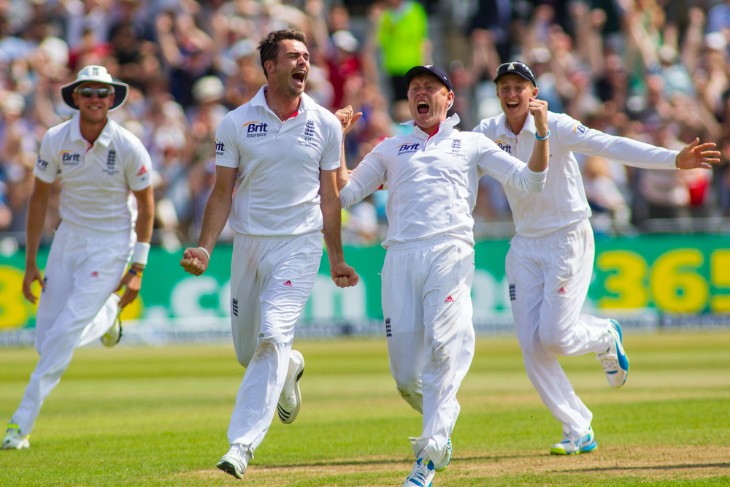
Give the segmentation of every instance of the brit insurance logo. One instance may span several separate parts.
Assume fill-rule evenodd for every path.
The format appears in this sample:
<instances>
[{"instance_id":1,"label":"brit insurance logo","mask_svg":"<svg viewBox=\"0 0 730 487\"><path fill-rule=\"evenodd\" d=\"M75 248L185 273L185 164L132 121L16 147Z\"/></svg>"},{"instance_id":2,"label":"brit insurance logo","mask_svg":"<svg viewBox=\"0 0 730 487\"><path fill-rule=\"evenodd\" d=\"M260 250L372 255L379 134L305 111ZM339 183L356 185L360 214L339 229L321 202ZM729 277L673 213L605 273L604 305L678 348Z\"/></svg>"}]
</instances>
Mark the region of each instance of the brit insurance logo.
<instances>
[{"instance_id":1,"label":"brit insurance logo","mask_svg":"<svg viewBox=\"0 0 730 487\"><path fill-rule=\"evenodd\" d=\"M217 156L221 156L224 155L225 149L225 144L222 142L216 139L215 142L215 151Z\"/></svg>"},{"instance_id":2,"label":"brit insurance logo","mask_svg":"<svg viewBox=\"0 0 730 487\"><path fill-rule=\"evenodd\" d=\"M508 154L512 154L512 146L499 139L495 141L496 145L502 150Z\"/></svg>"},{"instance_id":3,"label":"brit insurance logo","mask_svg":"<svg viewBox=\"0 0 730 487\"><path fill-rule=\"evenodd\" d=\"M415 144L403 144L399 147L398 151L398 155L413 153L417 152L421 144L417 143L413 143Z\"/></svg>"},{"instance_id":4,"label":"brit insurance logo","mask_svg":"<svg viewBox=\"0 0 730 487\"><path fill-rule=\"evenodd\" d=\"M81 157L79 153L74 153L68 150L64 150L59 153L60 160L63 166L75 166L79 165L81 161Z\"/></svg>"},{"instance_id":5,"label":"brit insurance logo","mask_svg":"<svg viewBox=\"0 0 730 487\"><path fill-rule=\"evenodd\" d=\"M36 167L41 171L45 171L48 167L48 161L38 158L36 163Z\"/></svg>"},{"instance_id":6,"label":"brit insurance logo","mask_svg":"<svg viewBox=\"0 0 730 487\"><path fill-rule=\"evenodd\" d=\"M267 130L268 124L264 122L251 121L243 125L246 129L246 138L254 138L263 137L267 136Z\"/></svg>"}]
</instances>

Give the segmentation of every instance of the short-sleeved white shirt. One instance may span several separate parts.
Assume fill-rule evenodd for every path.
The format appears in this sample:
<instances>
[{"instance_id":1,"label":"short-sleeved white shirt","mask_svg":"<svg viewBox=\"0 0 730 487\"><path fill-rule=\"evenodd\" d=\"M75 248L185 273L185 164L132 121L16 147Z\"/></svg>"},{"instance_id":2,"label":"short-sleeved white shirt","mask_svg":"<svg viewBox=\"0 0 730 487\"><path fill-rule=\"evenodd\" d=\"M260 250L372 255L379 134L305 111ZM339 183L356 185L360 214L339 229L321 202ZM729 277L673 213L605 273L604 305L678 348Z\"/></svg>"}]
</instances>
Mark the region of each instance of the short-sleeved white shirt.
<instances>
[{"instance_id":1,"label":"short-sleeved white shirt","mask_svg":"<svg viewBox=\"0 0 730 487\"><path fill-rule=\"evenodd\" d=\"M237 233L253 236L294 236L322 230L323 221L320 205L320 170L336 170L339 166L342 137L341 124L333 114L319 105L306 94L302 94L300 106L294 117L282 122L267 105L263 86L252 100L229 112L218 127L216 134L216 166L237 168L236 192L229 221L231 228Z\"/></svg>"},{"instance_id":2,"label":"short-sleeved white shirt","mask_svg":"<svg viewBox=\"0 0 730 487\"><path fill-rule=\"evenodd\" d=\"M50 128L43 137L34 173L37 178L47 183L52 183L58 179L62 185L60 197L60 219L94 231L111 232L130 231L135 223L137 214L134 198L130 191L138 191L150 186L151 159L148 152L139 139L116 122L110 119L93 145L84 139L80 131L78 112L70 120Z\"/></svg>"},{"instance_id":3,"label":"short-sleeved white shirt","mask_svg":"<svg viewBox=\"0 0 730 487\"><path fill-rule=\"evenodd\" d=\"M512 211L517 235L533 238L544 236L577 223L589 217L591 213L585 194L581 172L573 152L602 157L636 167L655 169L674 169L677 152L623 137L612 136L597 130L588 128L568 115L548 112L548 127L551 133L549 144L550 157L548 174L544 189L539 193L524 193L508 187L504 188ZM523 161L529 161L535 141L536 130L533 116L529 115L522 130L516 136L510 129L504 114L481 121L474 131L482 133L494 141L504 151Z\"/></svg>"},{"instance_id":4,"label":"short-sleeved white shirt","mask_svg":"<svg viewBox=\"0 0 730 487\"><path fill-rule=\"evenodd\" d=\"M369 153L351 173L349 183L339 192L343 207L350 206L373 192L383 183L388 190L386 209L388 229L384 247L438 238L457 238L474 245L472 212L476 202L478 183L481 176L488 174L507 186L512 186L522 191L540 191L546 174L531 171L526 164L504 152L488 138L473 132L461 132L453 127L460 121L455 114L441 124L437 133L430 137L417 127L409 134L385 139Z\"/></svg>"}]
</instances>

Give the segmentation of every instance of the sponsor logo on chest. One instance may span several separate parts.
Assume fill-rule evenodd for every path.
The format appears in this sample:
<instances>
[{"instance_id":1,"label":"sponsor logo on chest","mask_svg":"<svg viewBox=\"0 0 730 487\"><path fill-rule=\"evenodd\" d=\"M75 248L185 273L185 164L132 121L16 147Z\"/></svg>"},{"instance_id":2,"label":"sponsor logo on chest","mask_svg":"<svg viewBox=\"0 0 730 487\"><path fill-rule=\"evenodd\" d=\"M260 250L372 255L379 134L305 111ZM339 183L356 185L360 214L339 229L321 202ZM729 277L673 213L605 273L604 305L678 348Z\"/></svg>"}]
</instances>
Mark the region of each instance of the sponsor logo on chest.
<instances>
[{"instance_id":1,"label":"sponsor logo on chest","mask_svg":"<svg viewBox=\"0 0 730 487\"><path fill-rule=\"evenodd\" d=\"M59 153L59 155L63 166L76 166L80 164L81 160L81 156L79 153L75 153L68 150L64 150Z\"/></svg>"},{"instance_id":2,"label":"sponsor logo on chest","mask_svg":"<svg viewBox=\"0 0 730 487\"><path fill-rule=\"evenodd\" d=\"M421 144L417 143L413 143L415 144L402 144L398 149L398 155L413 153L417 152Z\"/></svg>"},{"instance_id":3,"label":"sponsor logo on chest","mask_svg":"<svg viewBox=\"0 0 730 487\"><path fill-rule=\"evenodd\" d=\"M267 130L269 125L265 122L252 121L244 124L246 134L246 138L253 138L266 137L268 134Z\"/></svg>"},{"instance_id":4,"label":"sponsor logo on chest","mask_svg":"<svg viewBox=\"0 0 730 487\"><path fill-rule=\"evenodd\" d=\"M502 150L508 154L512 154L512 145L507 143L504 141L500 139L496 140L495 141L496 145Z\"/></svg>"}]
</instances>

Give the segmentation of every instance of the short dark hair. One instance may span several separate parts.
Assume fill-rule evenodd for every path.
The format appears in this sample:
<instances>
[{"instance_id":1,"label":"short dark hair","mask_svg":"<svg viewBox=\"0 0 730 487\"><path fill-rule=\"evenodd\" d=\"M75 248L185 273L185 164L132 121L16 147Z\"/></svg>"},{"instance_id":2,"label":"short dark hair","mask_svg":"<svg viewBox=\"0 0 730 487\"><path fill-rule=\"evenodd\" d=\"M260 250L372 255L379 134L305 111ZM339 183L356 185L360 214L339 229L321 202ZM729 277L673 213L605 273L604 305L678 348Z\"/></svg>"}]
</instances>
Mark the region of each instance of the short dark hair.
<instances>
[{"instance_id":1,"label":"short dark hair","mask_svg":"<svg viewBox=\"0 0 730 487\"><path fill-rule=\"evenodd\" d=\"M280 42L284 40L295 40L306 44L306 36L302 31L293 29L285 29L270 32L264 39L259 42L258 49L260 52L260 62L266 78L269 78L263 63L269 60L275 60L278 55Z\"/></svg>"}]
</instances>

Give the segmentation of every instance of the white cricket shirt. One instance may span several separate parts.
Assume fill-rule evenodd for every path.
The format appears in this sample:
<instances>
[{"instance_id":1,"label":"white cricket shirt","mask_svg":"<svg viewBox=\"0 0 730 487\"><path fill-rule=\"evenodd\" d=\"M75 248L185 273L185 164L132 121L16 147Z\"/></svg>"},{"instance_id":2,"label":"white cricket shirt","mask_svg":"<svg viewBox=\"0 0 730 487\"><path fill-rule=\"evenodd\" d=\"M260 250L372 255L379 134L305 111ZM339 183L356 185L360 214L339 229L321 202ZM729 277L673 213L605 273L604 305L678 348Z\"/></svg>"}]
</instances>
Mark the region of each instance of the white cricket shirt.
<instances>
[{"instance_id":1,"label":"white cricket shirt","mask_svg":"<svg viewBox=\"0 0 730 487\"><path fill-rule=\"evenodd\" d=\"M342 137L341 125L337 118L307 95L303 94L298 112L291 118L282 122L267 105L263 86L251 101L228 113L216 131L216 165L238 169L235 193L229 224L236 233L253 236L292 236L321 231L323 224L319 195L320 181L320 170L336 170L339 166Z\"/></svg>"},{"instance_id":2,"label":"white cricket shirt","mask_svg":"<svg viewBox=\"0 0 730 487\"><path fill-rule=\"evenodd\" d=\"M441 123L437 133L430 137L416 126L412 133L385 139L370 152L351 173L349 183L339 192L343 207L351 206L373 192L383 183L388 190L386 213L389 227L383 247L442 237L453 237L474 244L472 211L476 202L478 183L481 176L488 174L504 184L522 191L541 191L546 172L537 173L530 170L526 164L504 152L492 140L473 132L460 132L454 127L459 121L458 115L454 115Z\"/></svg>"},{"instance_id":3,"label":"white cricket shirt","mask_svg":"<svg viewBox=\"0 0 730 487\"><path fill-rule=\"evenodd\" d=\"M505 192L512 211L517 235L534 238L544 236L577 223L589 217L591 213L585 194L582 177L574 152L602 157L636 167L651 169L676 169L675 160L678 152L622 137L612 136L597 130L588 128L566 114L548 112L548 126L551 133L549 141L550 158L547 179L543 192L528 194L505 186ZM536 130L533 117L530 113L519 135L515 135L509 127L505 115L501 114L481 121L474 131L482 133L494 141L504 151L524 161L529 160L535 141Z\"/></svg>"},{"instance_id":4,"label":"white cricket shirt","mask_svg":"<svg viewBox=\"0 0 730 487\"><path fill-rule=\"evenodd\" d=\"M139 139L116 122L110 119L93 145L84 139L80 132L78 112L70 120L50 128L43 137L34 173L37 178L47 183L52 183L58 178L62 184L60 199L60 216L62 220L94 231L119 232L131 230L136 220L137 213L135 200L130 191L138 191L150 186L151 160L149 154Z\"/></svg>"}]
</instances>

